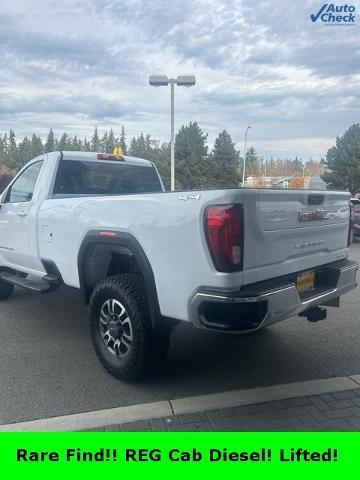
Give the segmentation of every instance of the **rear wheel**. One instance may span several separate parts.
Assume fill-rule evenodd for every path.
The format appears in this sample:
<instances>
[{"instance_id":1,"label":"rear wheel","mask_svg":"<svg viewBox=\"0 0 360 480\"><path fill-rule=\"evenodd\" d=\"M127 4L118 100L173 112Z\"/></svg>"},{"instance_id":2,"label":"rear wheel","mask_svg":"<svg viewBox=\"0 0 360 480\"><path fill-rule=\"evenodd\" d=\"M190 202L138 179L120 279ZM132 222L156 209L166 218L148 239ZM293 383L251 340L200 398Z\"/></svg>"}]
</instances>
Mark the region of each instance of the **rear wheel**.
<instances>
[{"instance_id":1,"label":"rear wheel","mask_svg":"<svg viewBox=\"0 0 360 480\"><path fill-rule=\"evenodd\" d=\"M99 360L109 373L117 378L127 381L135 380L142 377L153 369L157 361L166 357L168 351L171 329L165 329L156 335L152 327L142 276L132 274L120 274L108 278L98 284L93 291L90 301L90 325L93 344Z\"/></svg>"},{"instance_id":2,"label":"rear wheel","mask_svg":"<svg viewBox=\"0 0 360 480\"><path fill-rule=\"evenodd\" d=\"M0 280L0 300L4 300L8 299L11 295L14 289L14 285L11 284L1 279Z\"/></svg>"}]
</instances>

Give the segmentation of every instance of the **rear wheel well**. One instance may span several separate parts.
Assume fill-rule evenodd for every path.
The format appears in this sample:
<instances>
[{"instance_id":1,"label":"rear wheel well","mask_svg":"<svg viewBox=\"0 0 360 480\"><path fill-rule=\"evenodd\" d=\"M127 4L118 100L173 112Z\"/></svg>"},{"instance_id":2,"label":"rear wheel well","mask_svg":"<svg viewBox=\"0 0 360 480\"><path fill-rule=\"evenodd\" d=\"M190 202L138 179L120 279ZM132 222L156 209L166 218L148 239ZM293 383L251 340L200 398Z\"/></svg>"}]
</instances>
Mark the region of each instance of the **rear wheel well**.
<instances>
[{"instance_id":1,"label":"rear wheel well","mask_svg":"<svg viewBox=\"0 0 360 480\"><path fill-rule=\"evenodd\" d=\"M83 260L84 274L84 287L86 295L86 300L88 301L94 288L98 283L106 278L117 274L136 273L142 276L142 272L134 254L129 248L120 246L104 244L101 243L97 244L93 244L88 248Z\"/></svg>"},{"instance_id":2,"label":"rear wheel well","mask_svg":"<svg viewBox=\"0 0 360 480\"><path fill-rule=\"evenodd\" d=\"M85 303L88 304L93 290L97 284L106 278L118 274L124 274L128 273L141 275L144 281L145 293L153 328L161 330L164 326L167 327L172 326L178 322L161 315L158 299L154 275L149 261L144 251L138 241L131 234L125 233L117 234L108 238L99 238L101 231L90 231L83 241L79 252L78 261L78 269L79 273L80 287Z\"/></svg>"}]
</instances>

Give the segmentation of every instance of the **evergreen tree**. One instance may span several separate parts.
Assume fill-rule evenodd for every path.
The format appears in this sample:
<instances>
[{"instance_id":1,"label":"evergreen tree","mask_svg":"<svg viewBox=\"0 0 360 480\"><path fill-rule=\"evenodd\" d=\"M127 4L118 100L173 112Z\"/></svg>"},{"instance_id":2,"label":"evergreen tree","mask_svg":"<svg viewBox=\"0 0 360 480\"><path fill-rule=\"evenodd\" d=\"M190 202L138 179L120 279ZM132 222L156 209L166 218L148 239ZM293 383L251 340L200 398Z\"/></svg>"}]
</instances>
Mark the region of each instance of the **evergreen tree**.
<instances>
[{"instance_id":1,"label":"evergreen tree","mask_svg":"<svg viewBox=\"0 0 360 480\"><path fill-rule=\"evenodd\" d=\"M170 145L166 143L161 144L149 134L142 133L131 140L130 149L126 144L125 128L122 126L120 136L116 137L113 129L106 131L100 141L97 126L90 140L85 139L63 133L59 140L51 128L48 133L45 145L37 134L17 142L14 130L0 136L0 167L5 166L14 172L20 168L29 160L50 151L58 150L100 151L112 153L114 146L121 146L124 153L148 159L156 165L166 187L170 188ZM176 151L175 156L177 188L185 189L235 187L240 184L242 173L242 162L228 133L224 130L218 136L209 157L206 144L207 137L195 122L181 128L176 137ZM311 159L306 164L305 175L319 176L326 166L328 170L323 176L333 188L350 188L353 193L360 190L359 179L360 164L359 125L353 125L343 136L337 139L336 146L329 150L326 159L319 162ZM300 157L276 159L271 157L267 164L267 176L286 176L293 177L302 174L303 163ZM263 163L251 146L246 153L246 176L260 177L263 173Z\"/></svg>"},{"instance_id":2,"label":"evergreen tree","mask_svg":"<svg viewBox=\"0 0 360 480\"><path fill-rule=\"evenodd\" d=\"M99 152L100 150L100 140L98 134L98 130L96 126L91 141L91 151L95 152Z\"/></svg>"},{"instance_id":3,"label":"evergreen tree","mask_svg":"<svg viewBox=\"0 0 360 480\"><path fill-rule=\"evenodd\" d=\"M82 144L81 140L78 139L76 134L72 139L71 142L71 150L73 151L77 151L81 150Z\"/></svg>"},{"instance_id":4,"label":"evergreen tree","mask_svg":"<svg viewBox=\"0 0 360 480\"><path fill-rule=\"evenodd\" d=\"M3 164L4 164L5 154L5 143L1 135L0 136L0 165Z\"/></svg>"},{"instance_id":5,"label":"evergreen tree","mask_svg":"<svg viewBox=\"0 0 360 480\"><path fill-rule=\"evenodd\" d=\"M0 137L0 165L3 165L9 167L14 166L15 165L11 165L11 159L8 154L8 141L7 134L5 134L4 137Z\"/></svg>"},{"instance_id":6,"label":"evergreen tree","mask_svg":"<svg viewBox=\"0 0 360 480\"><path fill-rule=\"evenodd\" d=\"M69 145L68 144L68 138L69 138L67 134L66 133L62 133L64 134L62 135L59 142L58 143L58 149L61 151L68 150Z\"/></svg>"},{"instance_id":7,"label":"evergreen tree","mask_svg":"<svg viewBox=\"0 0 360 480\"><path fill-rule=\"evenodd\" d=\"M246 177L251 176L255 176L258 172L258 156L254 148L250 147L246 152L246 170L245 168Z\"/></svg>"},{"instance_id":8,"label":"evergreen tree","mask_svg":"<svg viewBox=\"0 0 360 480\"><path fill-rule=\"evenodd\" d=\"M44 147L41 138L35 134L33 134L31 140L31 158L34 158L44 153Z\"/></svg>"},{"instance_id":9,"label":"evergreen tree","mask_svg":"<svg viewBox=\"0 0 360 480\"><path fill-rule=\"evenodd\" d=\"M83 147L83 151L88 152L92 151L91 150L91 143L87 138L87 137L84 138Z\"/></svg>"},{"instance_id":10,"label":"evergreen tree","mask_svg":"<svg viewBox=\"0 0 360 480\"><path fill-rule=\"evenodd\" d=\"M130 150L129 152L131 156L139 157L148 159L146 154L149 154L149 149L147 149L144 135L142 132L137 138L133 137L131 141Z\"/></svg>"},{"instance_id":11,"label":"evergreen tree","mask_svg":"<svg viewBox=\"0 0 360 480\"><path fill-rule=\"evenodd\" d=\"M229 187L234 188L238 187L240 179L239 170L239 154L235 149L235 143L233 143L231 137L227 131L223 130L216 139L212 153L207 163L208 169L206 177L207 177L207 186L216 188Z\"/></svg>"},{"instance_id":12,"label":"evergreen tree","mask_svg":"<svg viewBox=\"0 0 360 480\"><path fill-rule=\"evenodd\" d=\"M108 153L113 153L114 149L117 145L118 142L116 138L115 137L113 129L110 129L110 130L105 143L105 152Z\"/></svg>"},{"instance_id":13,"label":"evergreen tree","mask_svg":"<svg viewBox=\"0 0 360 480\"><path fill-rule=\"evenodd\" d=\"M10 159L11 166L17 169L19 168L18 149L17 150L16 137L14 131L10 129L9 135L7 152Z\"/></svg>"},{"instance_id":14,"label":"evergreen tree","mask_svg":"<svg viewBox=\"0 0 360 480\"><path fill-rule=\"evenodd\" d=\"M17 150L18 162L17 160L16 168L18 169L22 168L25 164L33 158L32 155L31 141L26 137L19 143Z\"/></svg>"},{"instance_id":15,"label":"evergreen tree","mask_svg":"<svg viewBox=\"0 0 360 480\"><path fill-rule=\"evenodd\" d=\"M119 147L120 146L122 150L124 155L127 155L127 153L126 136L124 126L122 126L121 131L119 143Z\"/></svg>"},{"instance_id":16,"label":"evergreen tree","mask_svg":"<svg viewBox=\"0 0 360 480\"><path fill-rule=\"evenodd\" d=\"M344 189L348 190L354 195L360 191L360 124L354 124L340 137L336 137L336 145L329 149L326 155L326 166L327 170L322 176L323 180L327 183L330 188L337 189Z\"/></svg>"},{"instance_id":17,"label":"evergreen tree","mask_svg":"<svg viewBox=\"0 0 360 480\"><path fill-rule=\"evenodd\" d=\"M206 182L205 176L206 172L207 146L206 145L207 137L195 121L186 126L182 126L176 136L175 143L175 151L176 177L177 188L184 189L194 189L201 188Z\"/></svg>"},{"instance_id":18,"label":"evergreen tree","mask_svg":"<svg viewBox=\"0 0 360 480\"><path fill-rule=\"evenodd\" d=\"M54 133L52 128L51 127L47 136L46 142L44 147L45 151L45 153L49 153L53 151L55 151L55 138Z\"/></svg>"},{"instance_id":19,"label":"evergreen tree","mask_svg":"<svg viewBox=\"0 0 360 480\"><path fill-rule=\"evenodd\" d=\"M302 161L296 156L294 160L293 161L293 169L294 173L296 171L302 172L304 166Z\"/></svg>"},{"instance_id":20,"label":"evergreen tree","mask_svg":"<svg viewBox=\"0 0 360 480\"><path fill-rule=\"evenodd\" d=\"M151 135L149 134L147 134L145 138L145 151L150 152L153 148L154 142L151 138Z\"/></svg>"},{"instance_id":21,"label":"evergreen tree","mask_svg":"<svg viewBox=\"0 0 360 480\"><path fill-rule=\"evenodd\" d=\"M102 138L101 137L100 146L100 151L106 153L108 144L108 133L106 130L105 132Z\"/></svg>"},{"instance_id":22,"label":"evergreen tree","mask_svg":"<svg viewBox=\"0 0 360 480\"><path fill-rule=\"evenodd\" d=\"M145 158L151 161L155 162L159 153L160 148L160 144L158 140L152 139L150 134L146 134L143 144L143 142L141 138L140 144L141 148L144 148L143 154L143 158Z\"/></svg>"},{"instance_id":23,"label":"evergreen tree","mask_svg":"<svg viewBox=\"0 0 360 480\"><path fill-rule=\"evenodd\" d=\"M135 137L134 136L131 140L130 145L129 155L134 156L136 155L137 147L137 142Z\"/></svg>"},{"instance_id":24,"label":"evergreen tree","mask_svg":"<svg viewBox=\"0 0 360 480\"><path fill-rule=\"evenodd\" d=\"M147 149L146 147L145 138L143 133L141 133L137 140L137 144L138 154L139 157L145 157Z\"/></svg>"}]
</instances>

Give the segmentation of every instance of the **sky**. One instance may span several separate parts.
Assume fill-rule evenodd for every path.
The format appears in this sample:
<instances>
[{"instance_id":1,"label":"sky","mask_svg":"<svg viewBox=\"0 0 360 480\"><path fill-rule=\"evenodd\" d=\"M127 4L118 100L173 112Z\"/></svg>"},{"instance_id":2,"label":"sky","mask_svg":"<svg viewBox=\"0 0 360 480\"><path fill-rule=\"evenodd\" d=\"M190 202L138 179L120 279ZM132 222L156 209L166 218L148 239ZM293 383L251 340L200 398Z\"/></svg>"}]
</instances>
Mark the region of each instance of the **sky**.
<instances>
[{"instance_id":1,"label":"sky","mask_svg":"<svg viewBox=\"0 0 360 480\"><path fill-rule=\"evenodd\" d=\"M324 2L313 0L115 0L10 0L0 0L0 133L13 128L19 138L34 132L44 137L51 126L57 135L64 133L90 137L96 125L101 132L112 127L119 134L121 125L125 126L128 139L144 131L163 141L168 141L170 133L170 87L153 88L148 85L149 74L163 74L172 76L192 74L196 76L196 87L175 87L176 129L190 121L197 121L208 137L210 150L218 133L224 129L228 130L239 150L243 149L245 128L249 125L248 144L263 156L298 156L304 159L320 159L348 127L360 121L360 14L355 20L354 26L332 26L310 21L310 15L318 12Z\"/></svg>"}]
</instances>

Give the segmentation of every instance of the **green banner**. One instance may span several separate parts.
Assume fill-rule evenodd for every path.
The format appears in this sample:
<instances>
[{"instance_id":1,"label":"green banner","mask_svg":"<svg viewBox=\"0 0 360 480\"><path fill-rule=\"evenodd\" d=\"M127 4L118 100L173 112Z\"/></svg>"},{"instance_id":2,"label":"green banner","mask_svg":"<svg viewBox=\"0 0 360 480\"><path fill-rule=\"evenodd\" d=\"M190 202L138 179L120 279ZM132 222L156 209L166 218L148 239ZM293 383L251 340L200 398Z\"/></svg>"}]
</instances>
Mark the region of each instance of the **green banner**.
<instances>
[{"instance_id":1,"label":"green banner","mask_svg":"<svg viewBox=\"0 0 360 480\"><path fill-rule=\"evenodd\" d=\"M252 478L287 477L292 479L297 478L339 478L339 476L357 472L359 468L360 434L356 433L5 433L0 435L0 470L2 478L42 479L67 478L114 478L180 478L184 479L197 478Z\"/></svg>"}]
</instances>

